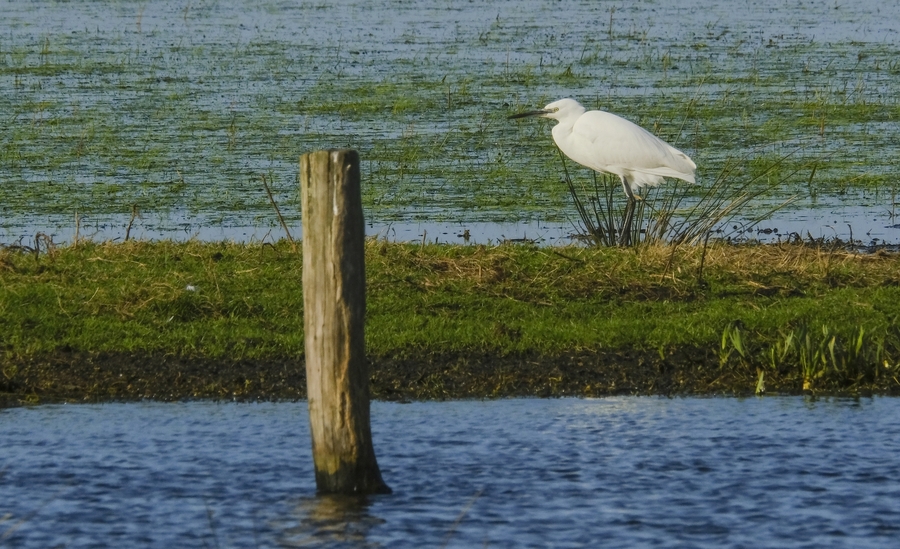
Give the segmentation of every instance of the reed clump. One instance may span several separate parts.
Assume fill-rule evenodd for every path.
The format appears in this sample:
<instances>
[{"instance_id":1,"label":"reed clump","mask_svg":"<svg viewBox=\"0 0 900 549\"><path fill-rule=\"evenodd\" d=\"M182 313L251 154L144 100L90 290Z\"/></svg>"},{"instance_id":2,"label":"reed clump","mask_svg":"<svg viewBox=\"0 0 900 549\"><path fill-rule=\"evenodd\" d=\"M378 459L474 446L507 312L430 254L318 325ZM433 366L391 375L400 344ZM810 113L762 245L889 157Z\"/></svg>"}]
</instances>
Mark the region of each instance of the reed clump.
<instances>
[{"instance_id":1,"label":"reed clump","mask_svg":"<svg viewBox=\"0 0 900 549\"><path fill-rule=\"evenodd\" d=\"M778 189L794 187L801 171L808 170L807 184L811 185L816 172L816 164L790 166L787 161L798 151L793 151L770 161L753 155L727 160L711 183L705 186L697 186L674 180L657 187L644 189L634 204L616 198L619 181L617 176L592 172L591 183L575 182L566 166L566 161L560 151L566 183L578 217L573 223L584 240L598 246L634 246L668 244L692 244L705 243L712 237L719 240L730 240L751 229L780 209L790 204L796 197L790 197L771 207L764 208L747 217L748 205ZM622 240L621 235L629 215L633 217L629 234Z\"/></svg>"}]
</instances>

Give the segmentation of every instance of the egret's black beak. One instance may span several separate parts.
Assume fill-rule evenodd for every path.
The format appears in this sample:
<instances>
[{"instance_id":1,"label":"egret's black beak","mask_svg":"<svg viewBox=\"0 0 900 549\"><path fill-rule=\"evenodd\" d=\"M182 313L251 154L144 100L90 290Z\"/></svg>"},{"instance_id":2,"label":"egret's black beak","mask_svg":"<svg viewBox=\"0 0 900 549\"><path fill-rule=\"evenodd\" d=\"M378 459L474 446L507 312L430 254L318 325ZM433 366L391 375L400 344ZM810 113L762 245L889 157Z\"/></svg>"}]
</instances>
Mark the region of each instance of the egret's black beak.
<instances>
[{"instance_id":1,"label":"egret's black beak","mask_svg":"<svg viewBox=\"0 0 900 549\"><path fill-rule=\"evenodd\" d=\"M521 113L508 116L508 119L516 119L528 117L541 116L550 113L554 111L543 109L541 110L529 111Z\"/></svg>"}]
</instances>

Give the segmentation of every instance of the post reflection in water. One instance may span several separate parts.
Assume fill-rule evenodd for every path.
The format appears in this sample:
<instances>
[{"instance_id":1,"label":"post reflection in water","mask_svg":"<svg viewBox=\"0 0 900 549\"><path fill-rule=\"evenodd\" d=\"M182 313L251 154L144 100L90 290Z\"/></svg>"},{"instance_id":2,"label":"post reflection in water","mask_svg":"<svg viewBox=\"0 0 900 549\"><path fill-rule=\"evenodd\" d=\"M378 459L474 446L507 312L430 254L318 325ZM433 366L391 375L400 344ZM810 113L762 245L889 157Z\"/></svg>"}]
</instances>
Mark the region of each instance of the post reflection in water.
<instances>
[{"instance_id":1,"label":"post reflection in water","mask_svg":"<svg viewBox=\"0 0 900 549\"><path fill-rule=\"evenodd\" d=\"M296 523L284 530L279 543L285 547L315 547L320 546L366 548L382 547L380 543L368 541L368 537L371 529L386 522L370 513L373 498L381 496L318 495L301 499L294 509Z\"/></svg>"}]
</instances>

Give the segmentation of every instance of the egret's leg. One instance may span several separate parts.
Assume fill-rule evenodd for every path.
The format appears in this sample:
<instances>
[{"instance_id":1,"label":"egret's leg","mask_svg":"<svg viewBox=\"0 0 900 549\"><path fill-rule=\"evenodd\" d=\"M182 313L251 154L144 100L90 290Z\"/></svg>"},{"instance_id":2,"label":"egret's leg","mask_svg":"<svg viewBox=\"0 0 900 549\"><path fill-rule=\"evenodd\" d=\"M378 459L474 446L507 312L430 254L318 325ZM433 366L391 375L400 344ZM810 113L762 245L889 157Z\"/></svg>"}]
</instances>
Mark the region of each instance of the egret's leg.
<instances>
[{"instance_id":1,"label":"egret's leg","mask_svg":"<svg viewBox=\"0 0 900 549\"><path fill-rule=\"evenodd\" d=\"M640 195L634 193L629 184L624 177L620 177L626 195L631 201L638 200L644 200Z\"/></svg>"},{"instance_id":2,"label":"egret's leg","mask_svg":"<svg viewBox=\"0 0 900 549\"><path fill-rule=\"evenodd\" d=\"M632 190L630 185L624 176L620 176L624 191L630 202L635 200L635 196Z\"/></svg>"},{"instance_id":3,"label":"egret's leg","mask_svg":"<svg viewBox=\"0 0 900 549\"><path fill-rule=\"evenodd\" d=\"M626 205L626 209L619 236L618 245L624 247L630 246L631 242L632 227L633 215L636 204L636 200L632 198L629 198Z\"/></svg>"},{"instance_id":4,"label":"egret's leg","mask_svg":"<svg viewBox=\"0 0 900 549\"><path fill-rule=\"evenodd\" d=\"M636 202L636 198L629 185L625 177L621 177L623 188L627 196L627 201L625 213L620 229L618 241L618 245L625 247L629 246L631 242L631 235L633 215Z\"/></svg>"}]
</instances>

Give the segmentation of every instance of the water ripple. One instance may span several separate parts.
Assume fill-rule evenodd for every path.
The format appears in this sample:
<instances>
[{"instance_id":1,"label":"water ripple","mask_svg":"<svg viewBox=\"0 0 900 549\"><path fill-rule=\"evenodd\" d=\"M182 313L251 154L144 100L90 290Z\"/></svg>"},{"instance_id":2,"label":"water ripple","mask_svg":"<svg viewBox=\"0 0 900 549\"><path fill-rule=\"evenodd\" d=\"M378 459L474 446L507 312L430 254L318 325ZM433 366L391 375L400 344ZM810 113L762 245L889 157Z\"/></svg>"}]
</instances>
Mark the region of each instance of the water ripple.
<instances>
[{"instance_id":1,"label":"water ripple","mask_svg":"<svg viewBox=\"0 0 900 549\"><path fill-rule=\"evenodd\" d=\"M17 548L70 547L485 547L893 547L900 528L900 399L880 398L868 400L611 398L547 400L530 399L373 405L373 432L383 476L395 492L391 495L359 498L315 497L305 403L219 404L215 403L70 405L0 410L0 545Z\"/></svg>"}]
</instances>

